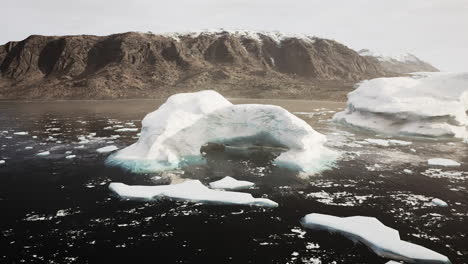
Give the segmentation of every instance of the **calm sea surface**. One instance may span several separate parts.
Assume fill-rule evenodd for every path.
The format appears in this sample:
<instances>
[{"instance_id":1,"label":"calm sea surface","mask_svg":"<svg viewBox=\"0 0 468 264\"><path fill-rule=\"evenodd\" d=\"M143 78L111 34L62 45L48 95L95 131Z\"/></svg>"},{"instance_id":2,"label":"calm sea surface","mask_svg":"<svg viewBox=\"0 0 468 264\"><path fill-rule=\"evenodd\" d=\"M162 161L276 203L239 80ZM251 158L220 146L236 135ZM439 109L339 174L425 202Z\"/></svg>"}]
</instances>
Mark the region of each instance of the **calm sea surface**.
<instances>
[{"instance_id":1,"label":"calm sea surface","mask_svg":"<svg viewBox=\"0 0 468 264\"><path fill-rule=\"evenodd\" d=\"M305 120L315 129L329 137L328 146L340 151L342 155L335 168L311 177L304 177L294 172L272 166L269 160L226 156L208 159L207 165L190 167L171 172L137 175L104 166L104 162L109 153L99 153L95 150L111 144L123 149L137 140L142 118L163 102L154 100L92 101L34 102L0 102L0 160L6 160L0 167L0 263L271 263L384 263L388 260L378 257L364 246L356 244L337 234L307 230L301 227L299 220L308 213L321 213L342 216L362 215L376 217L386 225L399 230L402 239L427 247L449 257L452 263L468 263L468 144L451 139L393 138L413 143L405 146L380 146L369 144L366 139L388 139L387 135L379 135L335 124L329 120L334 113L343 109L343 103L290 100L231 99L232 103L259 103L280 105ZM240 206L207 205L170 201L147 202L123 201L111 195L107 185L113 181L144 185L165 184L186 178L199 179L205 184L229 175L237 179L255 182L257 187L245 191L257 197L266 197L279 203L280 207L271 209ZM427 159L436 157L449 158L463 163L460 167L445 168L428 166ZM449 207L438 207L431 204L432 198L440 198L448 203ZM40 156L35 155L49 150L50 155Z\"/></svg>"}]
</instances>

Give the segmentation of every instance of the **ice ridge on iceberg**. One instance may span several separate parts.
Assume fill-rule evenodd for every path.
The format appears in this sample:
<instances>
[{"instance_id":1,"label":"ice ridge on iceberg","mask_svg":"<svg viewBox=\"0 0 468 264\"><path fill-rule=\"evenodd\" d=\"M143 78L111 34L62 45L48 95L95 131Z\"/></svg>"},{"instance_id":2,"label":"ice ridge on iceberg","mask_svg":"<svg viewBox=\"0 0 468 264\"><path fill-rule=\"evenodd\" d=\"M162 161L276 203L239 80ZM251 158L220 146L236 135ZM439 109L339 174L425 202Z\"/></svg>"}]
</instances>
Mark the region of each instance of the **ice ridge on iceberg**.
<instances>
[{"instance_id":1,"label":"ice ridge on iceberg","mask_svg":"<svg viewBox=\"0 0 468 264\"><path fill-rule=\"evenodd\" d=\"M302 226L309 229L322 230L339 233L354 241L360 242L366 245L378 255L385 258L402 261L406 263L420 263L447 264L451 263L447 257L429 249L400 239L399 232L392 228L386 226L377 219L372 217L359 216L345 217L339 217L323 214L313 213L305 216L301 221Z\"/></svg>"},{"instance_id":2,"label":"ice ridge on iceberg","mask_svg":"<svg viewBox=\"0 0 468 264\"><path fill-rule=\"evenodd\" d=\"M334 115L334 120L340 122L382 133L437 137L454 137L468 139L468 73L438 73L414 73L408 77L378 78L361 82L355 90L348 94L347 109Z\"/></svg>"},{"instance_id":3,"label":"ice ridge on iceberg","mask_svg":"<svg viewBox=\"0 0 468 264\"><path fill-rule=\"evenodd\" d=\"M251 194L247 193L228 191L212 190L207 187L197 180L189 180L178 184L170 185L146 186L131 186L121 183L110 183L109 188L110 190L122 198L126 199L141 200L155 200L163 198L209 204L247 205L266 207L278 207L277 203L271 200L264 198L254 198Z\"/></svg>"},{"instance_id":4,"label":"ice ridge on iceberg","mask_svg":"<svg viewBox=\"0 0 468 264\"><path fill-rule=\"evenodd\" d=\"M325 147L326 137L313 129L306 122L279 106L254 104L234 105L215 91L208 90L194 93L185 93L173 95L155 111L150 113L143 119L140 139L132 145L115 153L108 158L107 164L120 166L133 172L139 173L161 171L175 168L189 164L195 164L204 162L200 147L207 143L222 143L242 140L258 142L263 140L266 145L280 147L286 149L273 162L279 166L295 169L308 173L314 173L330 166L337 154Z\"/></svg>"}]
</instances>

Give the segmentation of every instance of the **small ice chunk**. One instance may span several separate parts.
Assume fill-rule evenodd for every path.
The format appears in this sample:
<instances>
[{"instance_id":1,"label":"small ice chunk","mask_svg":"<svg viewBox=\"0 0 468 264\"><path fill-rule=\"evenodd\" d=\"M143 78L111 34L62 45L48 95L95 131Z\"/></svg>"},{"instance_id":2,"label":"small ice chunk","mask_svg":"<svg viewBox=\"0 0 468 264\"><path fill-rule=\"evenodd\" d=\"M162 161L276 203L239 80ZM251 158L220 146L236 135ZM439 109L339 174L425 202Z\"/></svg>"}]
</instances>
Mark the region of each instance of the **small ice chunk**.
<instances>
[{"instance_id":1,"label":"small ice chunk","mask_svg":"<svg viewBox=\"0 0 468 264\"><path fill-rule=\"evenodd\" d=\"M64 158L68 159L72 159L76 157L76 155L68 155Z\"/></svg>"},{"instance_id":2,"label":"small ice chunk","mask_svg":"<svg viewBox=\"0 0 468 264\"><path fill-rule=\"evenodd\" d=\"M49 151L46 151L38 153L35 155L40 156L45 156L50 155L50 152Z\"/></svg>"},{"instance_id":3,"label":"small ice chunk","mask_svg":"<svg viewBox=\"0 0 468 264\"><path fill-rule=\"evenodd\" d=\"M460 166L461 164L455 161L450 159L440 158L431 158L433 159L429 159L428 162L429 165L444 166Z\"/></svg>"},{"instance_id":4,"label":"small ice chunk","mask_svg":"<svg viewBox=\"0 0 468 264\"><path fill-rule=\"evenodd\" d=\"M436 206L446 207L449 205L446 202L438 198L435 198L431 200L432 204Z\"/></svg>"},{"instance_id":5,"label":"small ice chunk","mask_svg":"<svg viewBox=\"0 0 468 264\"><path fill-rule=\"evenodd\" d=\"M354 241L359 241L366 245L378 255L385 258L396 260L402 260L409 263L420 263L447 264L451 263L447 257L424 247L408 242L401 240L398 231L383 224L377 219L372 217L359 216L345 217L338 217L330 215L313 213L307 215L301 220L301 224L307 228L340 233Z\"/></svg>"},{"instance_id":6,"label":"small ice chunk","mask_svg":"<svg viewBox=\"0 0 468 264\"><path fill-rule=\"evenodd\" d=\"M26 132L15 132L12 134L17 135L27 135L30 133Z\"/></svg>"},{"instance_id":7,"label":"small ice chunk","mask_svg":"<svg viewBox=\"0 0 468 264\"><path fill-rule=\"evenodd\" d=\"M7 162L4 160L0 160L0 164L5 164Z\"/></svg>"},{"instance_id":8,"label":"small ice chunk","mask_svg":"<svg viewBox=\"0 0 468 264\"><path fill-rule=\"evenodd\" d=\"M178 184L170 185L148 186L131 186L121 183L110 183L109 189L118 195L122 198L141 200L157 200L161 198L165 198L188 201L197 203L218 204L241 205L249 205L267 207L278 207L277 203L271 200L264 198L254 198L251 194L247 193L215 190L210 189L197 180L190 180Z\"/></svg>"},{"instance_id":9,"label":"small ice chunk","mask_svg":"<svg viewBox=\"0 0 468 264\"><path fill-rule=\"evenodd\" d=\"M404 169L403 172L407 174L411 174L414 172L412 170L408 169Z\"/></svg>"},{"instance_id":10,"label":"small ice chunk","mask_svg":"<svg viewBox=\"0 0 468 264\"><path fill-rule=\"evenodd\" d=\"M365 139L365 141L371 144L375 145L388 147L389 146L407 146L412 144L412 142L404 141L400 140L396 140L390 139L391 140L379 139Z\"/></svg>"},{"instance_id":11,"label":"small ice chunk","mask_svg":"<svg viewBox=\"0 0 468 264\"><path fill-rule=\"evenodd\" d=\"M133 132L138 131L138 128L121 128L114 131L118 132Z\"/></svg>"},{"instance_id":12,"label":"small ice chunk","mask_svg":"<svg viewBox=\"0 0 468 264\"><path fill-rule=\"evenodd\" d=\"M28 150L30 149L32 149L34 148L30 146L28 146L26 147L24 148Z\"/></svg>"},{"instance_id":13,"label":"small ice chunk","mask_svg":"<svg viewBox=\"0 0 468 264\"><path fill-rule=\"evenodd\" d=\"M235 190L246 189L251 187L255 185L254 183L247 181L240 181L229 176L227 176L222 179L214 182L209 183L210 187L214 189Z\"/></svg>"},{"instance_id":14,"label":"small ice chunk","mask_svg":"<svg viewBox=\"0 0 468 264\"><path fill-rule=\"evenodd\" d=\"M117 150L119 150L117 149L119 148L114 145L109 145L111 146L107 146L97 149L96 151L99 153L106 153L111 152Z\"/></svg>"}]
</instances>

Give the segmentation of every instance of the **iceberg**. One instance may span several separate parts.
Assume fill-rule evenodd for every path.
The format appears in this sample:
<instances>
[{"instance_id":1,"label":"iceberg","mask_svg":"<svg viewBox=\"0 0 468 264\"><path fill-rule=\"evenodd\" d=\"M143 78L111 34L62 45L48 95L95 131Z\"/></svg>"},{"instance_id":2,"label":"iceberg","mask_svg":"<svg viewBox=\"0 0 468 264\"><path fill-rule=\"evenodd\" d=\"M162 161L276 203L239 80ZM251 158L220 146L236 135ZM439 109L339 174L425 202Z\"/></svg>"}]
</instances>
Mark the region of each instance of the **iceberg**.
<instances>
[{"instance_id":1,"label":"iceberg","mask_svg":"<svg viewBox=\"0 0 468 264\"><path fill-rule=\"evenodd\" d=\"M345 217L338 217L329 215L313 213L305 216L301 221L302 226L306 228L340 233L354 241L361 242L367 246L379 256L393 260L403 261L406 263L430 263L434 264L451 263L447 257L424 247L408 242L401 240L398 231L383 224L377 219L372 217L359 216Z\"/></svg>"},{"instance_id":2,"label":"iceberg","mask_svg":"<svg viewBox=\"0 0 468 264\"><path fill-rule=\"evenodd\" d=\"M178 184L170 185L148 186L131 186L121 183L110 183L109 189L120 197L125 199L140 200L157 200L163 198L188 201L197 203L214 204L247 205L266 207L278 207L277 203L271 200L264 198L254 198L251 194L247 193L227 191L213 190L210 189L197 180L189 180Z\"/></svg>"},{"instance_id":3,"label":"iceberg","mask_svg":"<svg viewBox=\"0 0 468 264\"><path fill-rule=\"evenodd\" d=\"M227 176L222 179L214 182L209 183L210 187L210 188L214 189L235 190L246 189L251 187L255 185L254 183L247 181L240 181L229 176Z\"/></svg>"},{"instance_id":4,"label":"iceberg","mask_svg":"<svg viewBox=\"0 0 468 264\"><path fill-rule=\"evenodd\" d=\"M451 166L454 167L462 165L458 162L450 159L440 158L433 158L428 160L428 165L442 166L449 167Z\"/></svg>"},{"instance_id":5,"label":"iceberg","mask_svg":"<svg viewBox=\"0 0 468 264\"><path fill-rule=\"evenodd\" d=\"M252 104L234 105L217 92L207 90L202 92L176 94L171 97L155 111L150 113L143 119L141 133L138 141L132 145L115 153L108 158L107 164L111 165L120 166L133 172L141 173L167 170L190 164L199 164L204 162L201 147L208 143L223 144L247 144L281 148L285 150L273 160L276 165L294 169L307 173L314 173L329 167L338 154L325 147L326 137L317 132L304 121L279 106Z\"/></svg>"},{"instance_id":6,"label":"iceberg","mask_svg":"<svg viewBox=\"0 0 468 264\"><path fill-rule=\"evenodd\" d=\"M338 122L376 131L380 133L410 135L419 136L468 138L468 73L439 73L414 73L408 77L378 78L361 82L355 90L348 94L347 108L343 111L336 114L333 119Z\"/></svg>"}]
</instances>

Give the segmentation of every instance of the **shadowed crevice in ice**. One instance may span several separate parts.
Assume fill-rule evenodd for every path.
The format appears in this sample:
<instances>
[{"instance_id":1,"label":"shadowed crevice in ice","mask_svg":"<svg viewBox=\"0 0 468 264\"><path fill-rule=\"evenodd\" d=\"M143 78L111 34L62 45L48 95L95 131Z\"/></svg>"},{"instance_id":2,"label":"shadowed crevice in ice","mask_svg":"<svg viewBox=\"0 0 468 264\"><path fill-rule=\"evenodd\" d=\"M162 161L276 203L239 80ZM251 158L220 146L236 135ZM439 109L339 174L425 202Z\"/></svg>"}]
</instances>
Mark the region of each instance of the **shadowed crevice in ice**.
<instances>
[{"instance_id":1,"label":"shadowed crevice in ice","mask_svg":"<svg viewBox=\"0 0 468 264\"><path fill-rule=\"evenodd\" d=\"M348 94L347 109L334 115L334 120L343 123L358 127L376 131L380 133L437 137L447 137L468 138L468 117L466 113L468 109L468 73L416 73L409 77L379 78L362 82L358 86L356 90Z\"/></svg>"},{"instance_id":2,"label":"shadowed crevice in ice","mask_svg":"<svg viewBox=\"0 0 468 264\"><path fill-rule=\"evenodd\" d=\"M406 263L415 263L446 264L451 263L447 257L424 247L408 242L401 240L398 231L383 224L377 219L372 217L359 216L345 217L338 217L329 215L313 213L307 215L301 219L301 224L306 228L318 230L325 230L330 232L339 233L354 241L363 243L380 256L385 258L403 261Z\"/></svg>"},{"instance_id":3,"label":"shadowed crevice in ice","mask_svg":"<svg viewBox=\"0 0 468 264\"><path fill-rule=\"evenodd\" d=\"M121 183L112 183L108 186L110 190L122 198L127 199L148 201L161 199L163 198L209 204L243 205L259 206L264 207L278 207L277 203L271 200L264 198L254 198L251 194L239 192L227 191L212 190L205 186L199 180L190 180L182 183L171 185L147 186L131 186Z\"/></svg>"},{"instance_id":4,"label":"shadowed crevice in ice","mask_svg":"<svg viewBox=\"0 0 468 264\"><path fill-rule=\"evenodd\" d=\"M214 90L194 93L177 94L170 97L160 108L146 116L142 122L143 126L138 142L114 154L107 159L107 164L121 167L137 173L162 171L195 164L201 164L205 162L201 150L206 143L222 144L227 149L231 151L260 148L281 149L272 162L277 165L311 174L329 168L338 154L324 147L326 140L325 136L317 132L305 122L279 106L250 104L240 105L233 105Z\"/></svg>"}]
</instances>

